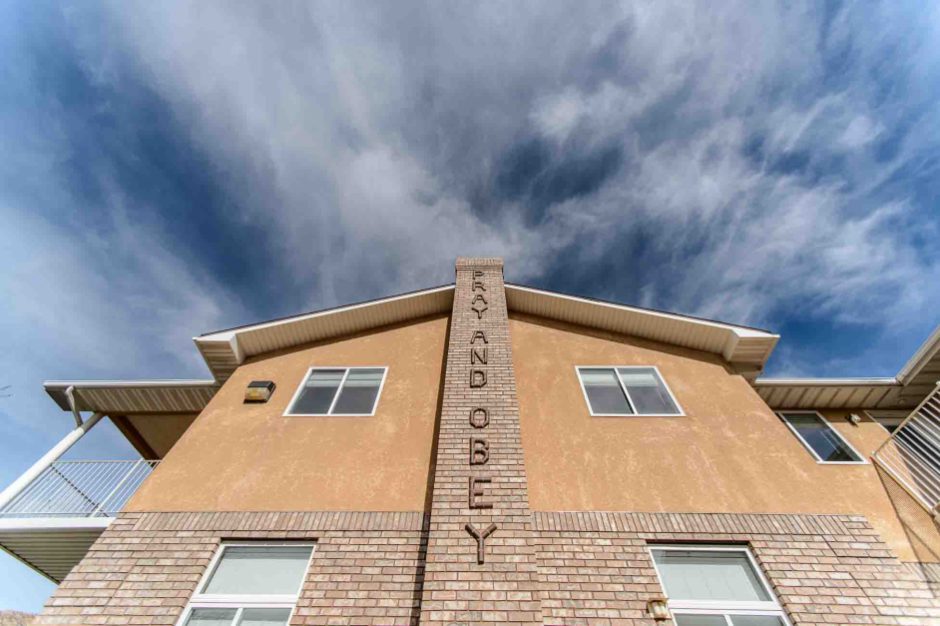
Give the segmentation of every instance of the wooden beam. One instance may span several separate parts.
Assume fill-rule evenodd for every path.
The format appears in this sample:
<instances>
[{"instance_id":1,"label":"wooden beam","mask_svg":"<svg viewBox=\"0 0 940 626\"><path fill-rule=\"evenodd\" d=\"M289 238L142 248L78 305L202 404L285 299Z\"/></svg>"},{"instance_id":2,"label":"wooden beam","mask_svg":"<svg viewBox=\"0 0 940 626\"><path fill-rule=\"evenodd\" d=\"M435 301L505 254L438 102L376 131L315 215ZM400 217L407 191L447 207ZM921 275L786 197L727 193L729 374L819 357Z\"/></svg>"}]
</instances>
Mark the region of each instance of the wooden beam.
<instances>
[{"instance_id":1,"label":"wooden beam","mask_svg":"<svg viewBox=\"0 0 940 626\"><path fill-rule=\"evenodd\" d=\"M151 460L157 460L162 459L146 441L126 416L115 416L111 415L110 419L118 429L140 454L144 459Z\"/></svg>"}]
</instances>

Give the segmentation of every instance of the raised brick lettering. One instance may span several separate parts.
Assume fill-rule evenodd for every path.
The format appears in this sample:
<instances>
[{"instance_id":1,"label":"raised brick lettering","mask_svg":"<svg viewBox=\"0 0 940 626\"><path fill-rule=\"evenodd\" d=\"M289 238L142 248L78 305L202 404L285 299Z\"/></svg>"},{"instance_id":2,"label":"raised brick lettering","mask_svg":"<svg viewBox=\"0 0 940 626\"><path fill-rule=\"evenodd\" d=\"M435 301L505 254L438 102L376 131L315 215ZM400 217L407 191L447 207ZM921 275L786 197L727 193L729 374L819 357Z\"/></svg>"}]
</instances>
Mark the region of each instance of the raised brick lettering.
<instances>
[{"instance_id":1,"label":"raised brick lettering","mask_svg":"<svg viewBox=\"0 0 940 626\"><path fill-rule=\"evenodd\" d=\"M470 439L470 465L485 465L489 459L489 445L487 441L481 438L474 437Z\"/></svg>"}]
</instances>

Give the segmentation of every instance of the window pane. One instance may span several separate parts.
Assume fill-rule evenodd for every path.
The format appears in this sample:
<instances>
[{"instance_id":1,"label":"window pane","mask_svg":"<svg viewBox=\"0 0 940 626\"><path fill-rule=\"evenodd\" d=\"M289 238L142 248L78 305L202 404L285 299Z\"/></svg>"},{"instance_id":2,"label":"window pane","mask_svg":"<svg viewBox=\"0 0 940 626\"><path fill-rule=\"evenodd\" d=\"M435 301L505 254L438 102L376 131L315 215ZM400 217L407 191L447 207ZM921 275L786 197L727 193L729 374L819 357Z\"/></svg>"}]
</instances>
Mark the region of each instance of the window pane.
<instances>
[{"instance_id":1,"label":"window pane","mask_svg":"<svg viewBox=\"0 0 940 626\"><path fill-rule=\"evenodd\" d=\"M785 626L785 622L778 616L754 615L731 615L733 626Z\"/></svg>"},{"instance_id":2,"label":"window pane","mask_svg":"<svg viewBox=\"0 0 940 626\"><path fill-rule=\"evenodd\" d=\"M211 608L194 608L186 622L186 626L230 626L236 614L236 609L232 608L217 609Z\"/></svg>"},{"instance_id":3,"label":"window pane","mask_svg":"<svg viewBox=\"0 0 940 626\"><path fill-rule=\"evenodd\" d=\"M330 406L346 370L340 369L336 370L313 370L294 404L290 412L297 414L327 414Z\"/></svg>"},{"instance_id":4,"label":"window pane","mask_svg":"<svg viewBox=\"0 0 940 626\"><path fill-rule=\"evenodd\" d=\"M680 614L674 614L674 619L676 626L727 626L727 621L723 615L702 615Z\"/></svg>"},{"instance_id":5,"label":"window pane","mask_svg":"<svg viewBox=\"0 0 940 626\"><path fill-rule=\"evenodd\" d=\"M311 552L311 546L235 546L226 548L202 594L277 594L294 595L299 591Z\"/></svg>"},{"instance_id":6,"label":"window pane","mask_svg":"<svg viewBox=\"0 0 940 626\"><path fill-rule=\"evenodd\" d=\"M581 369L579 371L593 414L613 414L624 415L633 413L624 395L613 369Z\"/></svg>"},{"instance_id":7,"label":"window pane","mask_svg":"<svg viewBox=\"0 0 940 626\"><path fill-rule=\"evenodd\" d=\"M679 411L656 372L653 368L625 368L618 371L638 414L678 414Z\"/></svg>"},{"instance_id":8,"label":"window pane","mask_svg":"<svg viewBox=\"0 0 940 626\"><path fill-rule=\"evenodd\" d=\"M382 380L384 370L379 368L361 369L351 369L334 408L332 414L371 414Z\"/></svg>"},{"instance_id":9,"label":"window pane","mask_svg":"<svg viewBox=\"0 0 940 626\"><path fill-rule=\"evenodd\" d=\"M285 626L288 622L290 616L291 610L286 608L271 608L259 609L244 609L238 626Z\"/></svg>"},{"instance_id":10,"label":"window pane","mask_svg":"<svg viewBox=\"0 0 940 626\"><path fill-rule=\"evenodd\" d=\"M823 461L857 461L861 460L833 430L826 422L814 414L784 414L785 418Z\"/></svg>"},{"instance_id":11,"label":"window pane","mask_svg":"<svg viewBox=\"0 0 940 626\"><path fill-rule=\"evenodd\" d=\"M743 601L771 601L770 597L754 571L746 554L738 551L668 550L653 550L654 559L658 567L668 597L673 600L720 600Z\"/></svg>"}]
</instances>

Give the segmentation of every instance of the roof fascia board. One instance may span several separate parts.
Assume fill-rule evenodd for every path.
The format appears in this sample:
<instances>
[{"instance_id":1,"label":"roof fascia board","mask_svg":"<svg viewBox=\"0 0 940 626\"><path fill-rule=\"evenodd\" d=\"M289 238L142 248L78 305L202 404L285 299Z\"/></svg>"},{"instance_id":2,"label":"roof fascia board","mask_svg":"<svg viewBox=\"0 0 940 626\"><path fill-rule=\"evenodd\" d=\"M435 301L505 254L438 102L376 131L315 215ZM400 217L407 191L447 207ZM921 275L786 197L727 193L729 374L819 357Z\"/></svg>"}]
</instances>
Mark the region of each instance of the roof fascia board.
<instances>
[{"instance_id":1,"label":"roof fascia board","mask_svg":"<svg viewBox=\"0 0 940 626\"><path fill-rule=\"evenodd\" d=\"M918 349L914 354L902 368L897 375L898 381L904 385L908 384L912 378L916 376L924 366L940 352L940 326L939 324L930 336Z\"/></svg>"},{"instance_id":2,"label":"roof fascia board","mask_svg":"<svg viewBox=\"0 0 940 626\"><path fill-rule=\"evenodd\" d=\"M690 316L669 313L652 309L637 307L581 297L529 287L511 283L506 283L505 288L518 290L540 295L568 300L589 305L609 308L673 320L685 323L695 324L734 331L739 337L770 338L779 338L779 335L767 331Z\"/></svg>"},{"instance_id":3,"label":"roof fascia board","mask_svg":"<svg viewBox=\"0 0 940 626\"><path fill-rule=\"evenodd\" d=\"M900 386L899 381L895 378L887 378L882 377L878 378L758 378L753 383L755 387L840 387L863 386Z\"/></svg>"},{"instance_id":4,"label":"roof fascia board","mask_svg":"<svg viewBox=\"0 0 940 626\"><path fill-rule=\"evenodd\" d=\"M584 306L603 308L625 314L655 318L687 327L698 328L712 332L718 331L724 335L721 345L706 351L721 355L727 362L736 364L745 363L754 365L755 375L766 361L779 339L779 335L768 331L689 316L579 297L508 283L505 287L510 294L514 291L545 298L551 298ZM648 337L658 341L669 341L656 337ZM638 336L645 336L641 333L632 333ZM755 355L755 341L758 349Z\"/></svg>"},{"instance_id":5,"label":"roof fascia board","mask_svg":"<svg viewBox=\"0 0 940 626\"><path fill-rule=\"evenodd\" d=\"M237 335L247 332L261 330L286 324L297 323L328 316L338 315L359 309L387 304L402 300L454 290L454 285L445 285L445 286L403 294L331 309L304 314L286 318L198 336L193 338L197 344L204 341L222 341L236 339L232 345L237 351Z\"/></svg>"},{"instance_id":6,"label":"roof fascia board","mask_svg":"<svg viewBox=\"0 0 940 626\"><path fill-rule=\"evenodd\" d=\"M152 380L102 380L46 381L43 384L44 389L60 408L67 411L72 410L66 395L66 391L69 387L78 392L85 390L130 389L191 389L195 388L218 389L219 383L211 379L154 379Z\"/></svg>"},{"instance_id":7,"label":"roof fascia board","mask_svg":"<svg viewBox=\"0 0 940 626\"><path fill-rule=\"evenodd\" d=\"M453 291L456 287L451 284L370 301L254 324L210 333L192 338L208 366L218 380L224 380L228 373L224 368L220 370L218 358L227 363L228 367L241 365L249 356L256 356L242 344L242 339L272 328L302 324L333 317L338 317L364 309L391 305L404 300L432 296ZM225 356L219 355L228 352Z\"/></svg>"}]
</instances>

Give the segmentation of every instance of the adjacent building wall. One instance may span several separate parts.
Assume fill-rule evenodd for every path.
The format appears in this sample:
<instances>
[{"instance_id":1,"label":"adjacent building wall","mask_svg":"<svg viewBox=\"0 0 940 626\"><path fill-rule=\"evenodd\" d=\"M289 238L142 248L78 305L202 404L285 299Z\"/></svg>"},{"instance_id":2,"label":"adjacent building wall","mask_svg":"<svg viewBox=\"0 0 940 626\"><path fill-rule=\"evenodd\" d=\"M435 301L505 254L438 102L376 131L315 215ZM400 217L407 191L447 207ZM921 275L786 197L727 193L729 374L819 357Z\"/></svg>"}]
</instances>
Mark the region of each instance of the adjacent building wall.
<instances>
[{"instance_id":1,"label":"adjacent building wall","mask_svg":"<svg viewBox=\"0 0 940 626\"><path fill-rule=\"evenodd\" d=\"M533 318L514 316L510 323L531 507L537 511L602 511L862 514L867 517L892 549L901 559L916 560L909 541L873 465L820 465L743 378L730 370L718 357L691 350ZM686 414L678 417L591 417L574 367L587 365L656 365ZM844 420L845 413L826 413L840 433L866 458L887 435L879 425L867 420L857 427Z\"/></svg>"},{"instance_id":2,"label":"adjacent building wall","mask_svg":"<svg viewBox=\"0 0 940 626\"><path fill-rule=\"evenodd\" d=\"M128 511L311 511L315 510L424 511L448 322L448 317L440 317L273 355L248 362L237 369L126 507ZM290 400L311 366L388 366L388 373L374 417L283 417ZM251 380L273 380L278 387L267 404L244 404L244 390Z\"/></svg>"}]
</instances>

